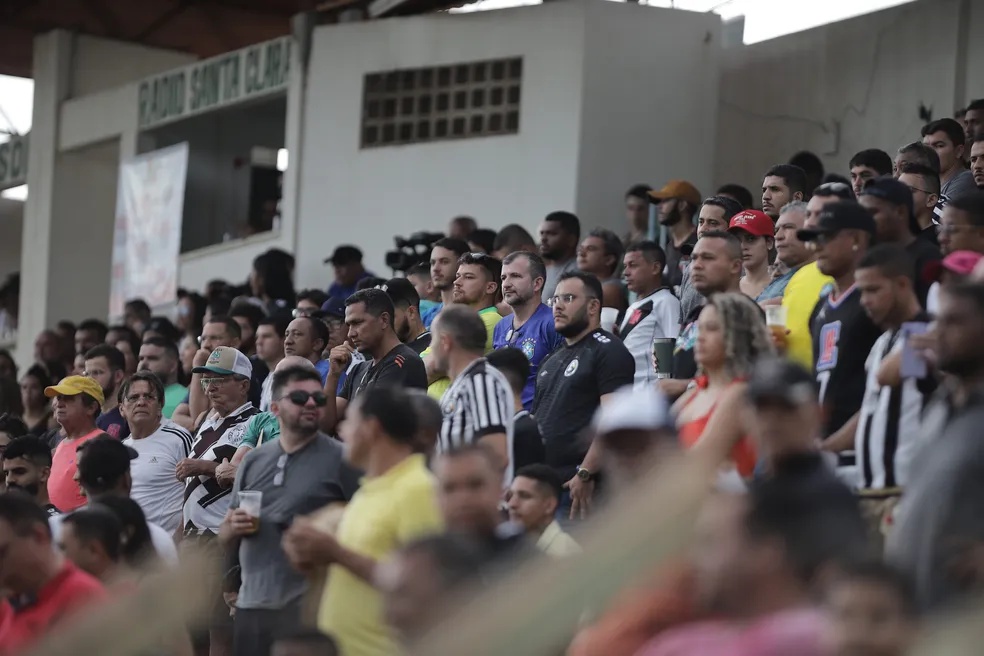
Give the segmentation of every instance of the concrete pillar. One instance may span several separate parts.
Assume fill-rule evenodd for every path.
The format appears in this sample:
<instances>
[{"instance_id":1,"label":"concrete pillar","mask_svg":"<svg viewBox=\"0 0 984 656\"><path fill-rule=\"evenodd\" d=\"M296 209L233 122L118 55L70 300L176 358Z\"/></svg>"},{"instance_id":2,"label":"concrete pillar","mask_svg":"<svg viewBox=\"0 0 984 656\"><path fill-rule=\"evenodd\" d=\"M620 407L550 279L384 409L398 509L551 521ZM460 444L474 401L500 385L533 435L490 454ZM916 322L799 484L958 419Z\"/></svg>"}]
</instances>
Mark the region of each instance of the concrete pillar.
<instances>
[{"instance_id":1,"label":"concrete pillar","mask_svg":"<svg viewBox=\"0 0 984 656\"><path fill-rule=\"evenodd\" d=\"M50 284L52 209L54 204L58 150L58 129L60 105L70 92L70 78L73 38L67 31L59 30L35 38L33 55L34 101L29 156L30 165L27 178L29 194L25 204L22 237L21 287L18 338L16 357L22 368L33 360L33 341L38 332L47 326L50 319L48 291Z\"/></svg>"}]
</instances>

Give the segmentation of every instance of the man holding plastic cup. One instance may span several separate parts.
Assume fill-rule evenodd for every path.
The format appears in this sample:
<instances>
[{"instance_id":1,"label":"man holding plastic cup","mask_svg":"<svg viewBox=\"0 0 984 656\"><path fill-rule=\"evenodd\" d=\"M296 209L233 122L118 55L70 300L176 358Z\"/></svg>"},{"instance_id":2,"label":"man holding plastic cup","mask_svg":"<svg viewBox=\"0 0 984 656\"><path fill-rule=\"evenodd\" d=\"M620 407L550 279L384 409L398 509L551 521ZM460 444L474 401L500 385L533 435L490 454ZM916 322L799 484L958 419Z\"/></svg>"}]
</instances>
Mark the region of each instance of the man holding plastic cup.
<instances>
[{"instance_id":1,"label":"man holding plastic cup","mask_svg":"<svg viewBox=\"0 0 984 656\"><path fill-rule=\"evenodd\" d=\"M271 412L277 416L280 424L280 438L262 444L247 454L237 471L229 510L220 529L219 537L229 548L237 550L242 582L236 602L233 647L234 656L268 656L276 633L296 626L300 619L301 601L309 583L305 574L291 567L281 544L284 533L296 517L311 513L331 503L348 501L358 485L354 473L343 465L342 445L317 429L327 401L319 374L311 366L294 366L277 369L273 375Z\"/></svg>"}]
</instances>

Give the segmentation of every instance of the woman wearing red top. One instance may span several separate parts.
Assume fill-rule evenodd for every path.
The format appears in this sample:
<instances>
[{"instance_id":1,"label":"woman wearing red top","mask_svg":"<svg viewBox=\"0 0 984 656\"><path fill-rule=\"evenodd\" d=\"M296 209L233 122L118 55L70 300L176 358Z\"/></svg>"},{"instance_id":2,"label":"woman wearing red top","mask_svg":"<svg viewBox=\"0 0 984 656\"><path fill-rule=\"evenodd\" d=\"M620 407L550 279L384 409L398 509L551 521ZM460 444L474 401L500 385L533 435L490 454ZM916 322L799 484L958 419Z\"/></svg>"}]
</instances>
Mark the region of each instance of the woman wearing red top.
<instances>
[{"instance_id":1,"label":"woman wearing red top","mask_svg":"<svg viewBox=\"0 0 984 656\"><path fill-rule=\"evenodd\" d=\"M737 482L736 471L742 480L751 476L756 464L755 444L744 432L743 412L745 407L745 379L760 356L773 354L773 348L761 309L749 298L739 292L713 295L699 315L694 357L700 371L694 385L674 405L680 440L684 447L724 464L722 468L727 480Z\"/></svg>"}]
</instances>

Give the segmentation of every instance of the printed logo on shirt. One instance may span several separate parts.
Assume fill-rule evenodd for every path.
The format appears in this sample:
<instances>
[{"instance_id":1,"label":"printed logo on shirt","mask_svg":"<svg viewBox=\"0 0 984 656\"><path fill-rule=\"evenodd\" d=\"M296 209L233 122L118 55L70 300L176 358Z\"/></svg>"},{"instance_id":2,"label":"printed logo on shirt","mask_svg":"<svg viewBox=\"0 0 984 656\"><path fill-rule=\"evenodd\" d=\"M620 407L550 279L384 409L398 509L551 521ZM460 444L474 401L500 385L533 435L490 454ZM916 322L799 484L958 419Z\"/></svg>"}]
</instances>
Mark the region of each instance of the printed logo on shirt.
<instances>
[{"instance_id":1,"label":"printed logo on shirt","mask_svg":"<svg viewBox=\"0 0 984 656\"><path fill-rule=\"evenodd\" d=\"M120 430L121 428L119 424L110 424L107 428L105 432L112 437L117 438L119 437Z\"/></svg>"},{"instance_id":2,"label":"printed logo on shirt","mask_svg":"<svg viewBox=\"0 0 984 656\"><path fill-rule=\"evenodd\" d=\"M629 318L628 325L633 325L638 324L642 317L642 313L640 309L636 309Z\"/></svg>"},{"instance_id":3,"label":"printed logo on shirt","mask_svg":"<svg viewBox=\"0 0 984 656\"><path fill-rule=\"evenodd\" d=\"M158 460L155 455L154 457L150 458L152 459L148 462L151 464L157 464L158 462Z\"/></svg>"},{"instance_id":4,"label":"printed logo on shirt","mask_svg":"<svg viewBox=\"0 0 984 656\"><path fill-rule=\"evenodd\" d=\"M225 436L229 444L238 447L243 440L246 428L248 422L243 422L232 427L226 432Z\"/></svg>"},{"instance_id":5,"label":"printed logo on shirt","mask_svg":"<svg viewBox=\"0 0 984 656\"><path fill-rule=\"evenodd\" d=\"M534 356L535 351L536 341L534 337L528 337L521 342L520 348L528 360L532 360Z\"/></svg>"},{"instance_id":6,"label":"printed logo on shirt","mask_svg":"<svg viewBox=\"0 0 984 656\"><path fill-rule=\"evenodd\" d=\"M573 375L577 371L579 363L578 359L574 359L568 366L565 371L564 374L565 377L569 377Z\"/></svg>"},{"instance_id":7,"label":"printed logo on shirt","mask_svg":"<svg viewBox=\"0 0 984 656\"><path fill-rule=\"evenodd\" d=\"M404 356L400 355L396 355L394 358L394 364L400 368L402 369L402 368L404 364L405 360Z\"/></svg>"},{"instance_id":8,"label":"printed logo on shirt","mask_svg":"<svg viewBox=\"0 0 984 656\"><path fill-rule=\"evenodd\" d=\"M839 320L834 322L823 325L819 336L820 352L817 360L816 371L823 371L835 368L838 360L838 344L843 322Z\"/></svg>"},{"instance_id":9,"label":"printed logo on shirt","mask_svg":"<svg viewBox=\"0 0 984 656\"><path fill-rule=\"evenodd\" d=\"M601 333L594 333L594 338L600 343L606 344L612 342L608 337Z\"/></svg>"},{"instance_id":10,"label":"printed logo on shirt","mask_svg":"<svg viewBox=\"0 0 984 656\"><path fill-rule=\"evenodd\" d=\"M694 349L697 336L697 322L695 321L687 325L679 334L675 343L674 354L675 355L682 351L689 351Z\"/></svg>"}]
</instances>

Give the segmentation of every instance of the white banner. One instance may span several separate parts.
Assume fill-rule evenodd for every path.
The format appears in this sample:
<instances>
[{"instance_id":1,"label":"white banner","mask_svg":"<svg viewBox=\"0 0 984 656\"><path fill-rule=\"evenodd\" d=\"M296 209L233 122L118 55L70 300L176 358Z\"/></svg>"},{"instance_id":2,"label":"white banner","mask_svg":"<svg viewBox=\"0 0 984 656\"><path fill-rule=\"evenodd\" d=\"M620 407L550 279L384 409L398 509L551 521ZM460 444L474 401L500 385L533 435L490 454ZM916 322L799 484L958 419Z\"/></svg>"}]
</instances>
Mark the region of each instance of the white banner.
<instances>
[{"instance_id":1,"label":"white banner","mask_svg":"<svg viewBox=\"0 0 984 656\"><path fill-rule=\"evenodd\" d=\"M187 142L122 161L120 165L111 280L110 316L121 316L126 301L142 297L152 308L173 302L178 288L178 267L189 148Z\"/></svg>"}]
</instances>

